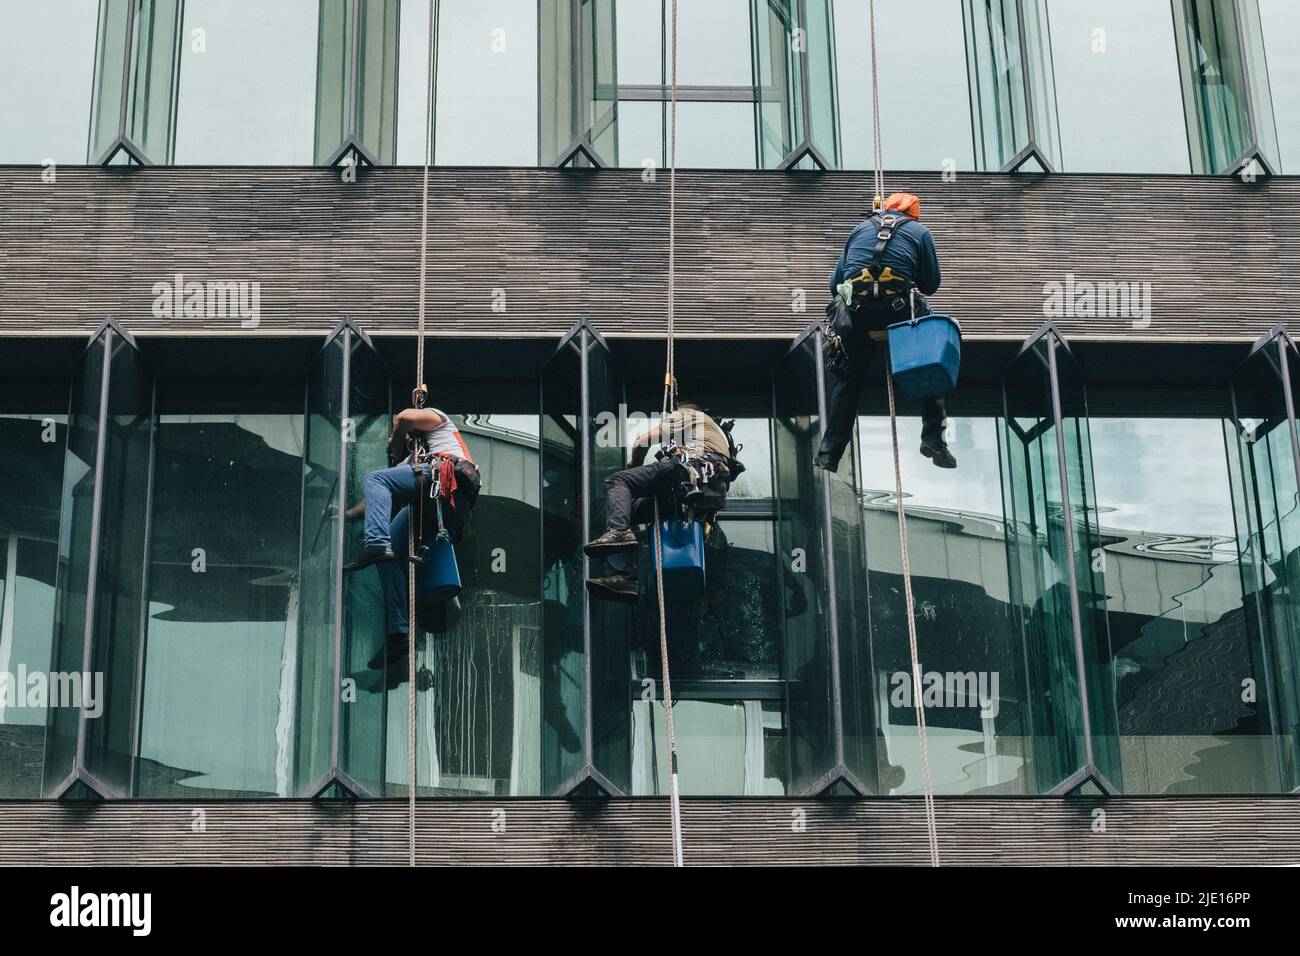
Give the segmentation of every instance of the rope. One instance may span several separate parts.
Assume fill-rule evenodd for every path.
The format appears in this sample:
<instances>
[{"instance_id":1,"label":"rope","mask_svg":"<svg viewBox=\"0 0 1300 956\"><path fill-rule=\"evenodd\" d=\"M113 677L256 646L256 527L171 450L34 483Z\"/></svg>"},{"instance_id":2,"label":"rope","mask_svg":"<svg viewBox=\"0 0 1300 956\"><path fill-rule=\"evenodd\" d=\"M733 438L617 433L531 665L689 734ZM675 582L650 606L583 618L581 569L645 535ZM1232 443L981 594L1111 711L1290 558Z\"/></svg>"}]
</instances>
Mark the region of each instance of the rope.
<instances>
[{"instance_id":1,"label":"rope","mask_svg":"<svg viewBox=\"0 0 1300 956\"><path fill-rule=\"evenodd\" d=\"M873 131L874 161L874 188L873 209L878 212L883 210L884 190L883 153L880 120L879 93L875 20L875 0L870 0L869 14L870 20Z\"/></svg>"},{"instance_id":2,"label":"rope","mask_svg":"<svg viewBox=\"0 0 1300 956\"><path fill-rule=\"evenodd\" d=\"M913 683L913 699L918 735L918 746L922 775L924 806L930 862L932 866L940 866L933 785L929 763L927 734L922 683L908 547L907 522L903 496L895 398L891 367L887 362L886 376L895 484L895 495L906 606L909 644ZM875 21L875 0L870 0L870 43L871 49L874 157L874 210L883 211L884 179L880 118ZM915 318L915 299L913 294L913 314Z\"/></svg>"},{"instance_id":3,"label":"rope","mask_svg":"<svg viewBox=\"0 0 1300 956\"><path fill-rule=\"evenodd\" d=\"M663 556L658 495L654 500L654 541L656 585L659 614L659 633L666 735L670 764L670 808L672 823L673 866L683 866L683 856L678 762L672 711L672 702L663 578ZM666 366L661 417L661 424L676 407L676 388L674 362L675 240L677 64L677 0L672 1L671 107L669 150L670 184L669 247L668 276L669 280L666 346Z\"/></svg>"},{"instance_id":4,"label":"rope","mask_svg":"<svg viewBox=\"0 0 1300 956\"><path fill-rule=\"evenodd\" d=\"M428 188L432 151L434 96L433 83L434 41L437 0L429 0L429 21L427 45L426 95L427 99L425 149L422 185L416 378L417 388L414 397L417 407L423 405L422 397L425 350L425 329L428 220ZM414 563L408 562L408 821L408 866L416 866L416 782L417 778L416 613L415 585L416 569ZM416 536L415 515L411 514L408 523L408 558L414 557Z\"/></svg>"}]
</instances>

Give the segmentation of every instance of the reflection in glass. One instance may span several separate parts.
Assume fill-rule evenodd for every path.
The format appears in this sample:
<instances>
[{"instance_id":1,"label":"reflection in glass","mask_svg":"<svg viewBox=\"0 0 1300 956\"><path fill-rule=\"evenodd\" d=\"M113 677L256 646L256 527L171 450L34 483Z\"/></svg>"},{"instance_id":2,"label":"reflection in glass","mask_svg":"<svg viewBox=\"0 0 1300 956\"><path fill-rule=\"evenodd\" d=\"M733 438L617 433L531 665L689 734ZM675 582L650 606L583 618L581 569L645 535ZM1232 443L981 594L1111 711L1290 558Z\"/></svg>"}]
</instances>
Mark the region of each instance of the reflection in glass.
<instances>
[{"instance_id":1,"label":"reflection in glass","mask_svg":"<svg viewBox=\"0 0 1300 956\"><path fill-rule=\"evenodd\" d=\"M1026 729L1033 742L1028 752L1030 792L1051 793L1088 768L1090 746L1080 681L1086 682L1104 662L1093 662L1091 673L1082 631L1084 615L1077 612L1080 603L1079 550L1088 540L1077 535L1079 512L1066 512L1067 464L1061 456L1075 457L1079 453L1059 431L1063 427L1055 406L1052 367L1057 341L1050 332L1023 351L1004 377L1004 412L1000 434L1005 525L1009 570L1009 595L1025 665L1025 699L1028 703Z\"/></svg>"},{"instance_id":2,"label":"reflection in glass","mask_svg":"<svg viewBox=\"0 0 1300 956\"><path fill-rule=\"evenodd\" d=\"M1032 147L1051 167L1059 167L1060 137L1057 123L1056 88L1048 28L1048 14L1043 0L963 0L969 88L971 97L976 167L987 171L1007 168L1022 155L1027 158L1018 168L1036 172L1045 171L1042 163L1024 153Z\"/></svg>"},{"instance_id":3,"label":"reflection in glass","mask_svg":"<svg viewBox=\"0 0 1300 956\"><path fill-rule=\"evenodd\" d=\"M417 639L417 776L420 794L464 796L534 796L542 793L542 743L545 732L541 570L538 560L539 490L536 392L503 403L500 395L456 386L436 402L464 402L468 406L506 408L508 412L453 415L484 483L469 528L455 551L464 589L456 600L421 625L429 631ZM407 684L403 684L387 694L387 752L389 793L405 793L407 732ZM576 741L571 727L564 741L571 745Z\"/></svg>"},{"instance_id":4,"label":"reflection in glass","mask_svg":"<svg viewBox=\"0 0 1300 956\"><path fill-rule=\"evenodd\" d=\"M833 730L828 571L825 565L825 536L822 474L813 463L820 440L819 353L813 336L797 345L781 362L774 373L774 425L773 451L777 522L777 553L793 572L782 590L784 629L784 676L786 681L791 792L802 793L815 785L835 764Z\"/></svg>"},{"instance_id":5,"label":"reflection in glass","mask_svg":"<svg viewBox=\"0 0 1300 956\"><path fill-rule=\"evenodd\" d=\"M1233 418L1224 424L1231 477L1235 493L1237 541L1247 619L1255 625L1262 672L1255 695L1260 719L1272 733L1278 775L1272 787L1290 792L1300 784L1300 757L1297 753L1297 729L1300 723L1300 650L1297 646L1300 617L1294 598L1300 542L1300 492L1292 402L1285 391L1288 378L1294 395L1296 353L1283 335L1258 348L1233 376ZM1255 776L1251 789L1261 789Z\"/></svg>"},{"instance_id":6,"label":"reflection in glass","mask_svg":"<svg viewBox=\"0 0 1300 956\"><path fill-rule=\"evenodd\" d=\"M583 516L587 492L583 476L582 417L583 416L581 335L565 343L543 368L541 388L540 447L542 534L543 668L542 693L542 792L553 793L582 769L587 756L585 752L586 691L584 633L585 566L582 551L587 529Z\"/></svg>"},{"instance_id":7,"label":"reflection in glass","mask_svg":"<svg viewBox=\"0 0 1300 956\"><path fill-rule=\"evenodd\" d=\"M350 140L368 151L380 165L393 163L397 147L397 121L399 0L367 0L359 5L360 20L353 0L321 0L317 38L315 163L325 164Z\"/></svg>"},{"instance_id":8,"label":"reflection in glass","mask_svg":"<svg viewBox=\"0 0 1300 956\"><path fill-rule=\"evenodd\" d=\"M1276 169L1277 138L1273 122L1252 123L1251 108L1261 119L1272 116L1272 105L1264 63L1264 42L1254 4L1223 0L1179 0L1173 4L1187 126L1192 132L1192 171L1196 173L1217 173L1229 170L1253 144ZM1238 21L1238 9L1247 19Z\"/></svg>"},{"instance_id":9,"label":"reflection in glass","mask_svg":"<svg viewBox=\"0 0 1300 956\"><path fill-rule=\"evenodd\" d=\"M294 507L302 483L302 403L297 389L228 384L220 386L166 386L160 388L149 570L149 598L138 797L291 796L291 784L294 662L299 645L297 612L298 516Z\"/></svg>"},{"instance_id":10,"label":"reflection in glass","mask_svg":"<svg viewBox=\"0 0 1300 956\"><path fill-rule=\"evenodd\" d=\"M60 400L53 391L47 397L39 387L0 388L0 487L7 489L4 509L0 510L0 674L10 675L8 693L0 696L0 798L34 798L40 796L43 751L48 717L47 707L17 694L26 692L27 684L18 675L49 672L51 662L60 512L59 495L67 430L66 387Z\"/></svg>"},{"instance_id":11,"label":"reflection in glass","mask_svg":"<svg viewBox=\"0 0 1300 956\"><path fill-rule=\"evenodd\" d=\"M961 460L959 473L941 471L916 453L910 441L903 441L900 461L908 522L909 554L926 709L930 771L937 793L1033 793L1028 764L1033 741L1026 697L1024 657L1008 591L1006 547L1003 530L997 419L985 412L992 399L967 388L950 407L949 441ZM862 508L866 523L875 694L885 752L881 759L881 793L919 794L921 777L896 509L889 420L877 399L872 416L859 418ZM920 418L905 413L898 421L899 438L920 434Z\"/></svg>"},{"instance_id":12,"label":"reflection in glass","mask_svg":"<svg viewBox=\"0 0 1300 956\"><path fill-rule=\"evenodd\" d=\"M571 160L578 166L592 165L589 156L571 153L578 146L594 152L601 164L618 165L616 37L615 0L580 0L575 4L568 2L542 3L539 8L538 32L539 36L539 161L547 165Z\"/></svg>"},{"instance_id":13,"label":"reflection in glass","mask_svg":"<svg viewBox=\"0 0 1300 956\"><path fill-rule=\"evenodd\" d=\"M1117 676L1119 729L1125 793L1213 793L1276 790L1273 742L1262 730L1257 705L1243 701L1243 682L1268 683L1258 670L1252 629L1244 612L1222 417L1130 417L1094 416L1090 419L1104 542L1108 613ZM1148 403L1139 396L1103 396L1108 406L1138 410Z\"/></svg>"}]
</instances>

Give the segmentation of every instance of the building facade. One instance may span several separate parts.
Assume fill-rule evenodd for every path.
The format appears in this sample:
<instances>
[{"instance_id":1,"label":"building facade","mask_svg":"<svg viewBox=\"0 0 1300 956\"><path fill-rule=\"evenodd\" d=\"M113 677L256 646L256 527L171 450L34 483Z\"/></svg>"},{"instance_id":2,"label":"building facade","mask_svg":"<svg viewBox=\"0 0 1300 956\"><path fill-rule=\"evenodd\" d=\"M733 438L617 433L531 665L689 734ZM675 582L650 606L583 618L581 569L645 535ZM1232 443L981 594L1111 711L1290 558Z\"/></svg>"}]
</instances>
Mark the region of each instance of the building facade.
<instances>
[{"instance_id":1,"label":"building facade","mask_svg":"<svg viewBox=\"0 0 1300 956\"><path fill-rule=\"evenodd\" d=\"M846 464L834 475L813 468L825 410L821 311L832 263L871 201L871 43L867 0L678 0L674 58L671 0L56 0L0 7L0 488L0 847L10 860L272 862L379 862L405 859L409 787L421 798L415 824L422 862L665 862L670 856L657 606L589 602L582 545L604 519L602 482L659 410L667 317L671 66L677 67L675 320L679 388L734 426L746 467L708 544L709 595L667 614L688 862L919 862L926 859L920 764L883 367L874 369ZM1300 862L1300 611L1294 603L1300 486L1293 275L1300 264L1300 14L1285 0L878 0L876 26L886 184L918 194L945 273L933 304L963 325L962 379L948 406L955 473L918 456L919 409L903 402L899 429L929 757L946 862ZM421 621L415 689L369 666L385 635L374 572L343 574L361 527L341 517L383 458L390 417L414 386L425 148L430 147L425 378L435 405L454 414L485 479L471 533L457 550L465 591L438 619ZM407 762L407 694L417 695L416 771ZM192 810L203 808L221 839L189 840Z\"/></svg>"}]
</instances>

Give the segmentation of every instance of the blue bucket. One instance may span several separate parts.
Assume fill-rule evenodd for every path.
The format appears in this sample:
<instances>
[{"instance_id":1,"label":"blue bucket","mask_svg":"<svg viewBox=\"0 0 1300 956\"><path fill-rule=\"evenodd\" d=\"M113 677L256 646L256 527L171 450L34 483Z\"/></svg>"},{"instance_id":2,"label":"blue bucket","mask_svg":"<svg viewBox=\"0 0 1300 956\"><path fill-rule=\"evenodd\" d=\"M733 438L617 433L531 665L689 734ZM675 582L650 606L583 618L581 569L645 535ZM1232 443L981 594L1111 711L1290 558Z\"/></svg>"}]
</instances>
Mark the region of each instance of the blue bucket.
<instances>
[{"instance_id":1,"label":"blue bucket","mask_svg":"<svg viewBox=\"0 0 1300 956\"><path fill-rule=\"evenodd\" d=\"M887 331L893 377L906 399L914 400L946 394L954 389L957 383L960 363L960 327L950 316L938 314L929 314L889 325Z\"/></svg>"},{"instance_id":2,"label":"blue bucket","mask_svg":"<svg viewBox=\"0 0 1300 956\"><path fill-rule=\"evenodd\" d=\"M698 521L687 522L680 519L669 519L661 522L662 561L665 601L694 601L704 596L706 587L703 523Z\"/></svg>"},{"instance_id":3,"label":"blue bucket","mask_svg":"<svg viewBox=\"0 0 1300 956\"><path fill-rule=\"evenodd\" d=\"M448 541L429 541L424 563L416 567L416 597L419 605L438 604L448 602L460 593L462 586L453 545Z\"/></svg>"}]
</instances>

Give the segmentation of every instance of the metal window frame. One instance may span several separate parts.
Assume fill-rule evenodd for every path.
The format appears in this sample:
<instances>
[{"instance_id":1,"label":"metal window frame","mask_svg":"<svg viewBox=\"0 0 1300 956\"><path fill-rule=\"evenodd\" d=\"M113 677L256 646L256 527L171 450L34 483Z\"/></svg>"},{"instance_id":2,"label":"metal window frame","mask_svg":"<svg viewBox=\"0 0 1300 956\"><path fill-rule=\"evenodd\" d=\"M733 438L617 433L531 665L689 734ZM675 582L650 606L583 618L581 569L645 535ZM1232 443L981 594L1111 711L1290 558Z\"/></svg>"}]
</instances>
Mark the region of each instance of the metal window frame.
<instances>
[{"instance_id":1,"label":"metal window frame","mask_svg":"<svg viewBox=\"0 0 1300 956\"><path fill-rule=\"evenodd\" d=\"M1056 358L1058 349L1063 349L1073 357L1067 341L1055 324L1048 321L1028 337L1002 375L1003 427L1012 423L1006 383L1006 373L1041 341L1047 341L1046 358L1039 356L1047 370L1051 402L1051 421L1044 426L1054 428L1056 433L1056 464L1062 497L1063 527L1066 551L1071 557L1068 590L1077 698L1080 705L1080 736L1083 742L1082 764L1050 790L1048 796L1067 796L1075 793L1091 781L1104 796L1118 795L1121 791L1098 766L1095 754L1086 652L1082 630L1082 614L1078 582L1073 559L1078 545L1071 516L1074 512L1073 494L1070 483L1060 388L1060 377ZM1009 516L1003 519L1008 534L1014 522ZM1008 549L1008 561L1012 561L1012 551ZM1008 454L1014 450L1008 445Z\"/></svg>"},{"instance_id":2,"label":"metal window frame","mask_svg":"<svg viewBox=\"0 0 1300 956\"><path fill-rule=\"evenodd\" d=\"M362 17L363 0L352 0L352 26L349 39L350 53L350 66L348 84L347 128L342 142L321 165L325 167L335 167L340 165L369 166L379 166L380 162L375 152L363 143L359 128L360 68ZM436 60L437 40L437 26L440 10L440 1L434 5L434 55ZM431 97L435 94L431 88L425 95ZM436 62L433 73L436 77ZM400 51L400 42L396 45Z\"/></svg>"},{"instance_id":3,"label":"metal window frame","mask_svg":"<svg viewBox=\"0 0 1300 956\"><path fill-rule=\"evenodd\" d=\"M842 675L838 607L838 572L834 552L831 499L831 476L823 470L818 473L820 485L816 518L818 526L825 580L822 585L826 601L824 640L828 642L828 664L830 671L830 734L832 750L831 767L797 795L803 797L829 796L839 786L847 787L854 796L867 796L873 791L848 765L845 758ZM819 442L825 437L827 406L824 354L824 333L819 323L814 322L804 329L773 368L771 415L774 427L778 419L776 399L775 377L782 364L801 350L810 350L816 369L818 423L817 438ZM778 485L773 491L779 525L782 496ZM777 452L773 441L772 454ZM774 470L774 481L779 479ZM782 679L788 684L788 675ZM784 588L780 592L784 601Z\"/></svg>"},{"instance_id":4,"label":"metal window frame","mask_svg":"<svg viewBox=\"0 0 1300 956\"><path fill-rule=\"evenodd\" d=\"M593 639L591 615L591 596L584 586L582 590L583 701L582 766L562 781L551 791L552 795L575 799L595 796L604 798L625 796L625 792L595 765L592 672ZM602 348L613 360L613 354L606 339L584 316L563 337L542 367L576 342L580 360L580 389L578 438L581 446L579 456L581 499L580 520L582 541L591 541L592 467L591 441L592 425L589 358L592 347ZM590 576L590 558L583 552L581 556L581 569L584 580ZM538 477L539 487L545 472L539 461ZM539 498L543 535L545 517Z\"/></svg>"},{"instance_id":5,"label":"metal window frame","mask_svg":"<svg viewBox=\"0 0 1300 956\"><path fill-rule=\"evenodd\" d=\"M340 516L335 534L335 554L337 558L332 568L333 633L332 638L334 682L331 697L331 724L329 765L322 774L304 788L299 795L314 799L364 799L384 796L370 790L342 766L341 754L342 720L342 683L345 676L344 663L345 616L344 600L345 590L344 575L346 528L342 517L347 509L347 471L353 444L341 438L339 445L339 479L335 503ZM343 346L340 406L340 436L351 411L351 361L353 348L358 343L369 350L384 369L389 370L368 334L349 315L345 315L322 345L321 354L340 338ZM408 767L408 786L415 786L416 782ZM391 375L390 371L389 409L391 415ZM305 507L306 495L300 497L300 506ZM299 568L301 568L302 544L300 540ZM341 794L330 793L336 786ZM383 705L387 713L387 693ZM305 402L305 415L311 414ZM381 762L385 752L381 744ZM299 630L299 641L304 636Z\"/></svg>"},{"instance_id":6,"label":"metal window frame","mask_svg":"<svg viewBox=\"0 0 1300 956\"><path fill-rule=\"evenodd\" d=\"M82 641L81 670L83 674L94 673L96 609L103 513L104 474L108 424L108 403L111 386L113 341L116 336L143 361L151 377L150 419L156 418L156 381L151 364L134 338L110 314L91 334L81 355L98 348L104 352L99 384L100 394L96 418L95 457L91 504L91 520ZM143 628L147 619L147 589L150 546L148 541L149 513L152 509L152 465L156 442L150 434L150 473L146 494L146 535L143 567L140 571L144 606L138 621L136 673L137 681L133 691L130 738L135 751L131 756L131 765L126 788L115 787L87 766L88 718L83 709L78 713L76 738L71 769L60 781L46 792L48 800L76 800L78 785L85 787L97 800L131 797L138 779L138 743L141 726L140 714L141 690L138 679L142 672L144 655ZM71 419L67 439L71 441Z\"/></svg>"},{"instance_id":7,"label":"metal window frame","mask_svg":"<svg viewBox=\"0 0 1300 956\"><path fill-rule=\"evenodd\" d=\"M1297 486L1300 487L1300 439L1295 410L1295 397L1291 382L1290 365L1292 361L1300 361L1300 351L1284 323L1279 323L1253 343L1247 356L1234 369L1230 388L1233 426L1240 432L1241 417L1237 392L1237 377L1256 356L1276 346L1276 356L1266 356L1273 371L1281 381L1286 425L1288 431ZM1243 600L1253 601L1260 633L1250 639L1259 639L1265 688L1264 695L1269 702L1268 719L1275 724L1281 708L1274 705L1276 689L1281 683L1274 673L1276 656L1270 653L1263 629L1266 616L1262 610L1263 579L1258 560L1252 562L1257 586L1249 596L1243 594ZM1281 733L1275 729L1270 735L1273 739L1279 783L1283 792L1300 795L1300 780L1296 776L1294 761L1283 759ZM1247 531L1251 538L1262 536L1264 523L1256 501L1254 512L1249 508L1244 509L1248 520ZM1238 441L1237 448L1243 484L1249 480L1242 443ZM1292 770L1292 787L1286 788L1285 773L1289 766Z\"/></svg>"},{"instance_id":8,"label":"metal window frame","mask_svg":"<svg viewBox=\"0 0 1300 956\"><path fill-rule=\"evenodd\" d=\"M118 113L117 136L92 164L99 166L110 166L120 151L137 165L146 167L155 165L142 146L133 140L128 129L128 116L133 105L136 91L133 86L135 36L137 7L142 0L126 0L127 15L123 55L122 78ZM185 16L185 0L176 0L178 5L174 35L172 39L173 54L176 64L171 84L169 139L175 138L175 117L178 106L177 98L179 86L179 48ZM106 27L101 19L96 28L102 30ZM175 144L168 142L169 153Z\"/></svg>"},{"instance_id":9,"label":"metal window frame","mask_svg":"<svg viewBox=\"0 0 1300 956\"><path fill-rule=\"evenodd\" d=\"M588 86L586 73L587 59L582 14L585 5L597 0L567 0L570 8L569 55L570 80L569 87L571 116L573 125L573 136L569 143L549 166L553 168L580 169L601 169L609 166L593 142L592 131L586 128L586 112L583 106ZM610 120L597 132L603 132L617 122L619 91L615 74L615 93ZM538 62L539 94L542 64L541 45L543 41L540 28L538 32L539 52ZM539 28L541 21L540 4L550 2L566 2L566 0L538 0ZM617 45L614 46L615 70L617 74ZM611 1L610 8L616 18L615 4ZM595 35L590 38L595 53ZM586 166L580 163L579 159L585 159ZM616 25L612 27L616 38Z\"/></svg>"}]
</instances>

